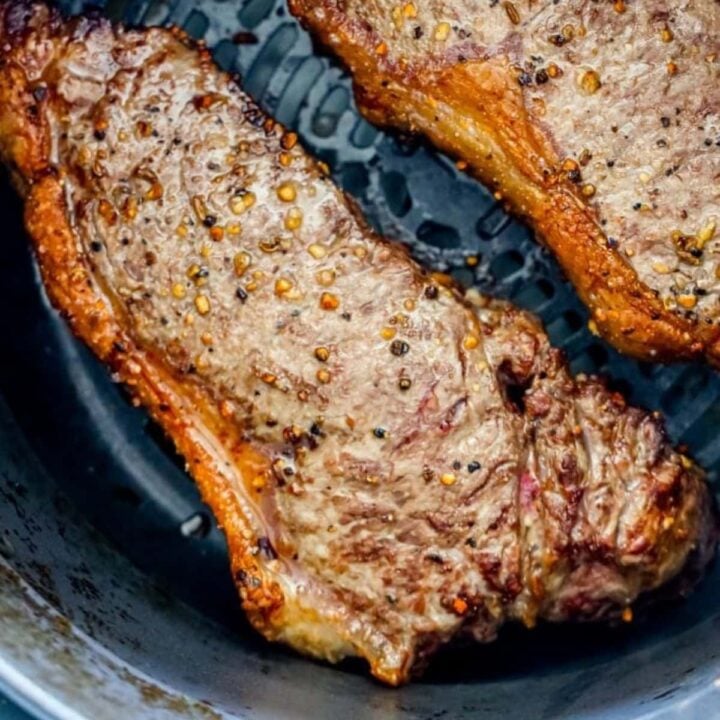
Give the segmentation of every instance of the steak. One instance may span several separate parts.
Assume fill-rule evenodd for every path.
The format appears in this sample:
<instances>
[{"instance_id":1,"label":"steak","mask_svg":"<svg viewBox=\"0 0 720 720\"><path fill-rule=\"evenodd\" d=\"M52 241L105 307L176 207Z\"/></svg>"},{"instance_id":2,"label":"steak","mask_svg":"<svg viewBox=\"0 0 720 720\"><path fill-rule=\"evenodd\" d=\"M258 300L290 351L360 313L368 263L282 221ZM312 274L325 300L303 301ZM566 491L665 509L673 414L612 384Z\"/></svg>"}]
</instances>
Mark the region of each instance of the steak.
<instances>
[{"instance_id":1,"label":"steak","mask_svg":"<svg viewBox=\"0 0 720 720\"><path fill-rule=\"evenodd\" d=\"M632 408L595 378L571 378L561 353L551 347L536 319L510 306L470 292L466 298L445 277L422 270L403 249L374 235L319 165L302 150L295 135L264 115L231 78L214 67L209 52L176 29L126 30L94 15L66 21L42 3L0 3L0 150L24 198L26 224L49 296L71 326L172 438L226 535L234 578L250 621L264 636L333 662L352 655L367 659L373 675L392 685L409 680L439 645L461 635L488 642L504 622L629 619L637 599L669 581L704 568L714 552L717 524L702 471L669 445L658 416Z\"/></svg>"},{"instance_id":2,"label":"steak","mask_svg":"<svg viewBox=\"0 0 720 720\"><path fill-rule=\"evenodd\" d=\"M289 0L292 9L318 37L338 54L354 74L359 106L372 122L422 134L484 181L504 203L526 220L556 257L592 313L591 326L623 352L651 360L704 358L720 366L720 4L714 0L646 1L551 0L503 2L480 0Z\"/></svg>"}]
</instances>

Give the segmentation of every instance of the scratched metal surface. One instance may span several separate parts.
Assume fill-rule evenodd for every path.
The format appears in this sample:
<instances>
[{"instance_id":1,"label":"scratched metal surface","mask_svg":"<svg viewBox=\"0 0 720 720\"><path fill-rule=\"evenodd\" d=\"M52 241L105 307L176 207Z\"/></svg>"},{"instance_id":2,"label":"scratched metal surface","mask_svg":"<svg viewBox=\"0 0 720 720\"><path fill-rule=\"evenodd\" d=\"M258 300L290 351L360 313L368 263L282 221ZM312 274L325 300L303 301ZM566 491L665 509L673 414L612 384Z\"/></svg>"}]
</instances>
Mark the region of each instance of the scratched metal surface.
<instances>
[{"instance_id":1,"label":"scratched metal surface","mask_svg":"<svg viewBox=\"0 0 720 720\"><path fill-rule=\"evenodd\" d=\"M715 647L720 647L720 609L717 572L690 601L667 616L612 632L601 629L543 629L529 637L511 630L497 645L454 655L438 663L425 681L395 693L371 684L352 668L328 669L258 641L244 624L228 573L224 541L168 443L142 412L131 407L106 373L71 336L44 299L22 234L18 203L3 186L0 201L5 224L4 264L14 269L0 285L0 304L24 309L22 317L0 313L0 519L0 553L24 581L0 581L0 685L6 677L3 662L17 663L27 674L38 661L46 695L69 714L32 709L53 717L115 718L117 704L132 706L134 717L205 717L274 718L339 717L416 719L433 717L544 718L720 718L715 679L720 673ZM575 372L603 372L637 404L664 411L673 440L686 443L714 478L719 468L720 376L701 366L656 367L624 359L586 331L586 313L550 258L523 227L508 217L481 186L458 173L451 162L421 145L380 133L362 120L353 105L350 78L329 59L317 53L305 33L288 15L282 0L129 0L106 0L105 13L133 24L174 23L208 42L221 66L242 76L245 89L271 114L300 133L306 146L330 165L338 182L359 201L370 220L386 235L407 243L420 260L486 292L508 298L542 316L554 343L565 348ZM45 629L68 617L77 634L29 633L34 623ZM59 3L68 11L78 11L84 3L74 0ZM19 603L25 611L12 617L3 610ZM1 642L13 632L15 655ZM102 692L89 692L93 682L102 683Z\"/></svg>"}]
</instances>

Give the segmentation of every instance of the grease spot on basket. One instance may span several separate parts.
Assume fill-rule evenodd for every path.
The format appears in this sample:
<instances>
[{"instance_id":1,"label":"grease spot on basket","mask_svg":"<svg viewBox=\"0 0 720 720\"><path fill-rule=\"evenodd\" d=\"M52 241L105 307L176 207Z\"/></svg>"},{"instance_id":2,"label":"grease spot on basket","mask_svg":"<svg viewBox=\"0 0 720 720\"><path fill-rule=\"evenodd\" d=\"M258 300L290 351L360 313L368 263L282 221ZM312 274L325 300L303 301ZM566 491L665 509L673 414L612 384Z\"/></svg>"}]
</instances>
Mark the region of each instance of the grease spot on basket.
<instances>
[{"instance_id":1,"label":"grease spot on basket","mask_svg":"<svg viewBox=\"0 0 720 720\"><path fill-rule=\"evenodd\" d=\"M201 539L207 536L211 527L209 517L204 513L194 513L180 525L180 531L183 536L189 538L197 538Z\"/></svg>"}]
</instances>

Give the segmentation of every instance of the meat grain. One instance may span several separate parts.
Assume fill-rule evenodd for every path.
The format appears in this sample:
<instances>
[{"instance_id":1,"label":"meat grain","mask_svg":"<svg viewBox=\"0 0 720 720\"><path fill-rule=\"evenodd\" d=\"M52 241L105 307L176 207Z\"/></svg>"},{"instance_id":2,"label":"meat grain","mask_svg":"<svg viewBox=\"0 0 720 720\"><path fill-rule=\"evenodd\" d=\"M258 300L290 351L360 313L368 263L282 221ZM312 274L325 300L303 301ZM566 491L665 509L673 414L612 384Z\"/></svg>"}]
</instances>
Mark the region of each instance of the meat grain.
<instances>
[{"instance_id":1,"label":"meat grain","mask_svg":"<svg viewBox=\"0 0 720 720\"><path fill-rule=\"evenodd\" d=\"M650 360L703 358L720 365L720 4L712 0L660 0L625 2L586 0L507 2L482 0L288 0L292 9L348 66L355 77L359 106L372 121L422 134L460 160L526 221L554 254L592 312L592 325L620 350Z\"/></svg>"}]
</instances>

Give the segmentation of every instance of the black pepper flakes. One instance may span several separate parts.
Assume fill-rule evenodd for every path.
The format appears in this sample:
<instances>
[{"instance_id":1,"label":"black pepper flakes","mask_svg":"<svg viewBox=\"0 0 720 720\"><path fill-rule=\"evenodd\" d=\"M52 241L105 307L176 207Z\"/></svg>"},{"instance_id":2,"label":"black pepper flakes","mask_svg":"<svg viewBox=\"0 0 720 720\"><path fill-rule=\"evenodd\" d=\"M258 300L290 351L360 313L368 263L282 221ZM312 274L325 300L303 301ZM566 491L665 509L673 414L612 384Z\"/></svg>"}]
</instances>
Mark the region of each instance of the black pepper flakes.
<instances>
[{"instance_id":1,"label":"black pepper flakes","mask_svg":"<svg viewBox=\"0 0 720 720\"><path fill-rule=\"evenodd\" d=\"M268 537L264 536L258 538L257 545L258 550L268 559L277 559L277 554L270 541Z\"/></svg>"},{"instance_id":2,"label":"black pepper flakes","mask_svg":"<svg viewBox=\"0 0 720 720\"><path fill-rule=\"evenodd\" d=\"M385 439L387 435L387 431L383 428L381 427L377 427L373 429L373 434L376 438L381 439Z\"/></svg>"},{"instance_id":3,"label":"black pepper flakes","mask_svg":"<svg viewBox=\"0 0 720 720\"><path fill-rule=\"evenodd\" d=\"M238 299L239 299L241 303L245 303L248 298L248 293L242 287L238 287L235 294Z\"/></svg>"},{"instance_id":4,"label":"black pepper flakes","mask_svg":"<svg viewBox=\"0 0 720 720\"><path fill-rule=\"evenodd\" d=\"M410 349L409 343L401 340L394 340L390 345L390 350L392 354L399 357L404 355L408 353Z\"/></svg>"},{"instance_id":5,"label":"black pepper flakes","mask_svg":"<svg viewBox=\"0 0 720 720\"><path fill-rule=\"evenodd\" d=\"M467 467L467 471L471 474L481 469L481 464L477 461L473 461L469 463Z\"/></svg>"},{"instance_id":6,"label":"black pepper flakes","mask_svg":"<svg viewBox=\"0 0 720 720\"><path fill-rule=\"evenodd\" d=\"M205 217L202 221L204 226L208 228L210 228L214 226L217 222L217 220L216 216L208 214Z\"/></svg>"},{"instance_id":7,"label":"black pepper flakes","mask_svg":"<svg viewBox=\"0 0 720 720\"><path fill-rule=\"evenodd\" d=\"M439 292L437 286L433 285L428 285L425 289L424 294L427 299L437 299Z\"/></svg>"},{"instance_id":8,"label":"black pepper flakes","mask_svg":"<svg viewBox=\"0 0 720 720\"><path fill-rule=\"evenodd\" d=\"M46 98L48 94L48 90L46 86L42 85L37 85L39 86L34 87L32 91L33 97L37 103L42 102Z\"/></svg>"},{"instance_id":9,"label":"black pepper flakes","mask_svg":"<svg viewBox=\"0 0 720 720\"><path fill-rule=\"evenodd\" d=\"M524 71L523 71L518 74L517 81L520 86L528 86L532 84L532 78L530 74Z\"/></svg>"}]
</instances>

